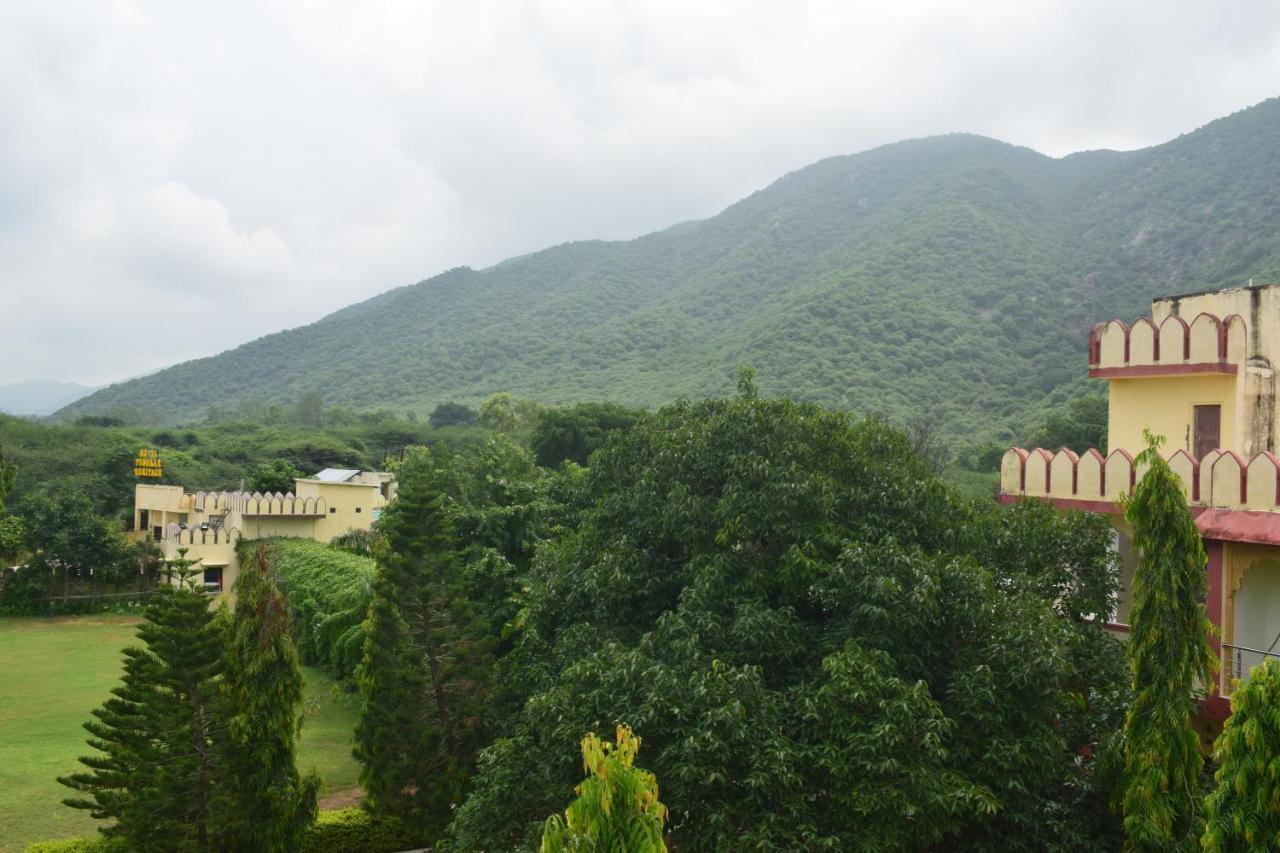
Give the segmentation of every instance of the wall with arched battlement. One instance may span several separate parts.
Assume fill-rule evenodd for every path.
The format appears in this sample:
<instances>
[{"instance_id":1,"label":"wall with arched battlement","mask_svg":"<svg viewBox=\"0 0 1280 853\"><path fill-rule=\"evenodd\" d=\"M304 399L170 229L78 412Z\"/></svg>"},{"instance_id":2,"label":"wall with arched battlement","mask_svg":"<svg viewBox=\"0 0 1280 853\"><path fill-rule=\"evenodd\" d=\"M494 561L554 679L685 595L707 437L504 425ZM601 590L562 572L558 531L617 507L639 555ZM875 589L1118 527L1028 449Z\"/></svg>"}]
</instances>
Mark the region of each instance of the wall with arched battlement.
<instances>
[{"instance_id":1,"label":"wall with arched battlement","mask_svg":"<svg viewBox=\"0 0 1280 853\"><path fill-rule=\"evenodd\" d=\"M1118 448L1105 458L1093 448L1079 455L1063 448L1054 454L1043 448L1030 449L1012 448L1003 455L1000 472L1000 494L1010 496L1043 497L1100 504L1113 504L1139 480L1144 472L1127 451ZM1231 451L1212 451L1199 460L1182 448L1163 455L1182 483L1189 503L1224 508L1242 508L1280 513L1280 456L1263 451L1248 460Z\"/></svg>"}]
</instances>

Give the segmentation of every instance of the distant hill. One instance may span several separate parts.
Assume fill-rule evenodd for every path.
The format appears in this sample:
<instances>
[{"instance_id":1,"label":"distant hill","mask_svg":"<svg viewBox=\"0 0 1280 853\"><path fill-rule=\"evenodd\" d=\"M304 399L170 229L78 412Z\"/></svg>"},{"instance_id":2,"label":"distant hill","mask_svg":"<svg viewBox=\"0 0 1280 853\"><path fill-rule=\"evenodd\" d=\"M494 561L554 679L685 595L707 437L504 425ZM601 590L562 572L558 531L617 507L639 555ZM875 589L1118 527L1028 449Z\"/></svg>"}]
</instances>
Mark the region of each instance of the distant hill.
<instances>
[{"instance_id":1,"label":"distant hill","mask_svg":"<svg viewBox=\"0 0 1280 853\"><path fill-rule=\"evenodd\" d=\"M1085 340L1092 322L1112 316L1138 316L1153 295L1280 278L1280 100L1271 100L1161 145L1135 152L1094 151L1057 159L986 138L958 134L910 141L825 160L791 173L713 217L628 241L570 243L479 270L459 268L349 307L316 322L97 392L63 409L66 416L135 407L177 422L200 417L208 407L252 399L291 401L315 389L330 403L428 410L442 400L475 403L499 389L553 403L603 398L652 406L675 398L727 393L739 365L755 365L760 389L899 418L933 418L950 436L999 437L1025 430L1034 410L1076 394L1085 386Z\"/></svg>"},{"instance_id":2,"label":"distant hill","mask_svg":"<svg viewBox=\"0 0 1280 853\"><path fill-rule=\"evenodd\" d=\"M72 383L50 380L33 380L4 385L0 385L0 412L21 415L49 415L93 392L93 387Z\"/></svg>"}]
</instances>

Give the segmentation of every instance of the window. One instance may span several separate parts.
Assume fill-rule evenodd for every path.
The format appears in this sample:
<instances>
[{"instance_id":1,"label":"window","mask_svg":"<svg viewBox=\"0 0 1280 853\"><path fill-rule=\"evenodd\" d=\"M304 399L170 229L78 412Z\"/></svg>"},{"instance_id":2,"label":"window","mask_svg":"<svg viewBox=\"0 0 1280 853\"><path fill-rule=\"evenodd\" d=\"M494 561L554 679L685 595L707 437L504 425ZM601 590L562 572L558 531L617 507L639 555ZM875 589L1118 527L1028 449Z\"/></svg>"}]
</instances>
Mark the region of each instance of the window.
<instances>
[{"instance_id":1,"label":"window","mask_svg":"<svg viewBox=\"0 0 1280 853\"><path fill-rule=\"evenodd\" d=\"M138 530L143 531L147 530L150 526L149 515L149 509L140 509L139 511Z\"/></svg>"},{"instance_id":2,"label":"window","mask_svg":"<svg viewBox=\"0 0 1280 853\"><path fill-rule=\"evenodd\" d=\"M356 507L354 511L354 512L358 514L362 512L362 508L358 507Z\"/></svg>"},{"instance_id":3,"label":"window","mask_svg":"<svg viewBox=\"0 0 1280 853\"><path fill-rule=\"evenodd\" d=\"M222 567L210 567L205 569L203 576L204 587L207 592L221 593L223 589L223 571Z\"/></svg>"},{"instance_id":4,"label":"window","mask_svg":"<svg viewBox=\"0 0 1280 853\"><path fill-rule=\"evenodd\" d=\"M332 514L336 514L337 510L337 508L335 507L331 507L329 511L331 515Z\"/></svg>"}]
</instances>

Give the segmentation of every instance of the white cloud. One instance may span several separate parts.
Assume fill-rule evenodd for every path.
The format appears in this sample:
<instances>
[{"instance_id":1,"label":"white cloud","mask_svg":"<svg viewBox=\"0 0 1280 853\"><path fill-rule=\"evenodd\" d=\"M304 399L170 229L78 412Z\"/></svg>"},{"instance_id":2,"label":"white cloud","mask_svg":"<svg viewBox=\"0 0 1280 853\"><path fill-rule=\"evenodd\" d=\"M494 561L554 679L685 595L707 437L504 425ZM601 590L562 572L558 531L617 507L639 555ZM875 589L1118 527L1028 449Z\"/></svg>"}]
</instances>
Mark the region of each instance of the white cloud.
<instances>
[{"instance_id":1,"label":"white cloud","mask_svg":"<svg viewBox=\"0 0 1280 853\"><path fill-rule=\"evenodd\" d=\"M1250 2L1065 2L777 3L713 2L459 4L236 2L200 7L156 2L38 3L0 0L0 323L0 382L46 377L100 383L214 352L456 265L480 266L568 239L625 237L714 212L794 167L898 139L954 130L984 133L1057 155L1083 148L1151 145L1272 95L1280 70L1280 9Z\"/></svg>"}]
</instances>

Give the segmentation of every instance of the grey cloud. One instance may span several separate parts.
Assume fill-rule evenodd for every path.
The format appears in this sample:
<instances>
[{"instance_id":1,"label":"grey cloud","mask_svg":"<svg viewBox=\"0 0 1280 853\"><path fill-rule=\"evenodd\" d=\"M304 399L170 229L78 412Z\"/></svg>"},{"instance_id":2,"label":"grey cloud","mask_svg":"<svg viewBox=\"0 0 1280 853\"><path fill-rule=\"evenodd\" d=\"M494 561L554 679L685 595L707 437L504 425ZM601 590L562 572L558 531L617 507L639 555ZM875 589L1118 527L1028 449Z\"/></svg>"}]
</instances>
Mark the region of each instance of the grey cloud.
<instances>
[{"instance_id":1,"label":"grey cloud","mask_svg":"<svg viewBox=\"0 0 1280 853\"><path fill-rule=\"evenodd\" d=\"M0 382L54 377L97 384L226 348L456 265L481 266L565 240L626 237L711 214L795 167L907 137L957 130L983 133L1059 156L1080 148L1129 148L1155 143L1270 96L1280 75L1280 9L1257 3L971 2L876 3L648 3L399 4L226 3L202 9L167 3L33 4L0 0L0 317L21 317L0 340Z\"/></svg>"}]
</instances>

